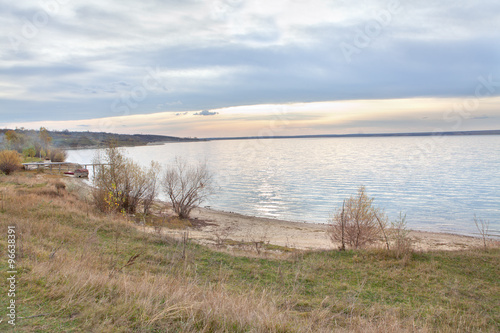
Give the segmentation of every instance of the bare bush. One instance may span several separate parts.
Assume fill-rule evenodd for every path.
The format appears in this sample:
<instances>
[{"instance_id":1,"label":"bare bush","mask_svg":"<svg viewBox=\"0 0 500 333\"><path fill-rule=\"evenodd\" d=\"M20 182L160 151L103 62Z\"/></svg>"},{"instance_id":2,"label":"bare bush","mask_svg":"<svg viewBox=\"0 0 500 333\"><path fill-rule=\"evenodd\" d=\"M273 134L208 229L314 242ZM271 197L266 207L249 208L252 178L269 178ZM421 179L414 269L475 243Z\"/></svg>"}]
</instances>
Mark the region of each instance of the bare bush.
<instances>
[{"instance_id":1,"label":"bare bush","mask_svg":"<svg viewBox=\"0 0 500 333\"><path fill-rule=\"evenodd\" d=\"M409 235L409 231L407 228L406 218L406 214L401 213L398 219L391 223L391 237L393 240L393 250L397 258L402 258L407 257L411 254L412 250L412 241Z\"/></svg>"},{"instance_id":2,"label":"bare bush","mask_svg":"<svg viewBox=\"0 0 500 333\"><path fill-rule=\"evenodd\" d=\"M126 158L120 149L115 147L111 147L106 149L103 157L98 156L94 159L96 163L104 163L108 164L97 169L94 178L94 186L93 194L94 202L99 209L103 211L117 211L123 213L135 213L138 207L142 205L148 210L156 196L157 178L156 174L160 171L155 169L159 165L153 162L149 170L139 166L130 159Z\"/></svg>"},{"instance_id":3,"label":"bare bush","mask_svg":"<svg viewBox=\"0 0 500 333\"><path fill-rule=\"evenodd\" d=\"M484 250L487 250L488 246L487 242L489 238L489 222L479 218L474 214L474 222L483 242Z\"/></svg>"},{"instance_id":4,"label":"bare bush","mask_svg":"<svg viewBox=\"0 0 500 333\"><path fill-rule=\"evenodd\" d=\"M218 228L213 231L213 234L215 238L214 240L215 242L215 246L218 248L224 246L227 241L229 235L231 231L231 229L232 228L228 227L221 228L223 227L219 228Z\"/></svg>"},{"instance_id":5,"label":"bare bush","mask_svg":"<svg viewBox=\"0 0 500 333\"><path fill-rule=\"evenodd\" d=\"M373 199L368 197L365 192L365 188L361 185L356 196L352 196L344 202L343 206L337 210L334 216L330 219L330 223L327 231L330 238L334 243L341 242L341 249L344 249L346 244L353 248L362 248L381 239L385 228L387 224L387 217L380 209L376 208L372 205Z\"/></svg>"},{"instance_id":6,"label":"bare bush","mask_svg":"<svg viewBox=\"0 0 500 333\"><path fill-rule=\"evenodd\" d=\"M8 175L22 168L22 161L21 157L19 153L13 150L2 150L4 151L0 151L0 171Z\"/></svg>"},{"instance_id":7,"label":"bare bush","mask_svg":"<svg viewBox=\"0 0 500 333\"><path fill-rule=\"evenodd\" d=\"M209 171L206 163L200 163L196 166L188 165L186 161L180 158L176 158L174 164L169 167L166 171L163 178L163 185L164 191L170 200L174 212L181 218L188 218L192 210L200 205L208 196L214 192L213 177Z\"/></svg>"}]
</instances>

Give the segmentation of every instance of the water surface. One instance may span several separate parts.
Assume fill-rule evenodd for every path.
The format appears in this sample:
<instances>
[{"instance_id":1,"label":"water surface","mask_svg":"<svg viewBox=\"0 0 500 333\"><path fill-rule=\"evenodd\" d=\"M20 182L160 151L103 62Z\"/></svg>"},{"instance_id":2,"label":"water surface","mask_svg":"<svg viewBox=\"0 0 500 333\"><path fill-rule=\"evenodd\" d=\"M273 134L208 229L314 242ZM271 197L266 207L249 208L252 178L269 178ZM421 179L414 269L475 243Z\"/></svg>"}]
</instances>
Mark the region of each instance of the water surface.
<instances>
[{"instance_id":1,"label":"water surface","mask_svg":"<svg viewBox=\"0 0 500 333\"><path fill-rule=\"evenodd\" d=\"M152 159L164 165L172 163L176 156L181 156L192 162L206 160L216 179L219 190L206 204L212 208L252 215L296 221L325 223L346 197L356 193L359 186L364 185L369 196L374 197L374 204L384 209L393 221L401 212L406 213L409 227L418 230L449 232L464 234L475 234L474 215L490 221L490 229L500 231L500 136L454 136L450 137L391 137L369 138L329 138L238 140L180 143L169 143L165 145L125 148L126 154L142 165L148 165ZM88 162L92 160L95 150L70 150L68 160L73 162Z\"/></svg>"}]
</instances>

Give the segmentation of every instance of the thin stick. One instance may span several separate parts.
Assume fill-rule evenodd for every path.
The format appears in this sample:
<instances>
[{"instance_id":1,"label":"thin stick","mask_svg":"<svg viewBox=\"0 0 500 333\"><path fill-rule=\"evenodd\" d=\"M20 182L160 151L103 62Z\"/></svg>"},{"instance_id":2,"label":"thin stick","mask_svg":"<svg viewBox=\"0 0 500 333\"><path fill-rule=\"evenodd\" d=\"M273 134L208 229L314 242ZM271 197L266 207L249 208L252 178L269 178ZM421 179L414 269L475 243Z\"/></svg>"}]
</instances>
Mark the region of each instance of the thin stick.
<instances>
[{"instance_id":1,"label":"thin stick","mask_svg":"<svg viewBox=\"0 0 500 333\"><path fill-rule=\"evenodd\" d=\"M342 241L341 247L341 251L345 251L345 240L344 231L345 227L344 216L344 211L345 201L344 199L343 204L341 216L341 243Z\"/></svg>"},{"instance_id":2,"label":"thin stick","mask_svg":"<svg viewBox=\"0 0 500 333\"><path fill-rule=\"evenodd\" d=\"M390 250L389 246L389 242L383 226L381 221L380 220L377 214L375 212L375 216L378 222L384 236L386 243L387 248L388 252Z\"/></svg>"},{"instance_id":3,"label":"thin stick","mask_svg":"<svg viewBox=\"0 0 500 333\"><path fill-rule=\"evenodd\" d=\"M43 313L45 314L34 315L26 317L19 317L17 318L23 319L27 319L41 317L51 315L48 313Z\"/></svg>"}]
</instances>

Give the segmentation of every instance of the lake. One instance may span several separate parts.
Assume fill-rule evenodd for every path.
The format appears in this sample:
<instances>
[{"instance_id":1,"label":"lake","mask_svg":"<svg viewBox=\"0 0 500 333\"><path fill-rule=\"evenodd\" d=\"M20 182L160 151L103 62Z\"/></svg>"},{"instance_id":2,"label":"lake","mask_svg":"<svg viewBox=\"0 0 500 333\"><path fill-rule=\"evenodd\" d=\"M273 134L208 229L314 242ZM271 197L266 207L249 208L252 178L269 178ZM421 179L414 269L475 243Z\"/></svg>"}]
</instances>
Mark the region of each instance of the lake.
<instances>
[{"instance_id":1,"label":"lake","mask_svg":"<svg viewBox=\"0 0 500 333\"><path fill-rule=\"evenodd\" d=\"M474 214L479 218L490 221L490 230L500 236L500 136L439 136L433 137L383 137L229 140L201 142L171 143L160 145L124 148L125 154L146 167L152 159L164 165L171 164L177 155L191 162L206 161L213 172L218 186L218 191L205 205L215 209L272 218L317 223L327 223L328 219L342 204L343 199L355 194L361 185L365 186L369 196L374 198L374 205L384 209L391 220L396 219L400 212L406 213L409 229L475 235ZM69 150L68 162L91 162L96 150Z\"/></svg>"}]
</instances>

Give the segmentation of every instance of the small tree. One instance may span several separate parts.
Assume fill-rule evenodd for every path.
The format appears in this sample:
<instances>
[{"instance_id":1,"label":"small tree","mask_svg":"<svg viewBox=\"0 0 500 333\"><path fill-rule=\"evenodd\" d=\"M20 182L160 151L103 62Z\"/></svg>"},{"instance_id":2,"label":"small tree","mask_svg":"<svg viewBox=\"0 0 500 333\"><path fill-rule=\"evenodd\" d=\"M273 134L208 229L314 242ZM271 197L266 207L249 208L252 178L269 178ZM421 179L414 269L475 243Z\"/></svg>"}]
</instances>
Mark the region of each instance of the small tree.
<instances>
[{"instance_id":1,"label":"small tree","mask_svg":"<svg viewBox=\"0 0 500 333\"><path fill-rule=\"evenodd\" d=\"M9 148L11 148L17 144L19 140L17 135L15 131L13 130L8 130L5 134L6 147Z\"/></svg>"},{"instance_id":2,"label":"small tree","mask_svg":"<svg viewBox=\"0 0 500 333\"><path fill-rule=\"evenodd\" d=\"M11 130L10 130L5 133L6 148L12 150L14 150L21 153L26 142L28 138L22 133L17 131Z\"/></svg>"},{"instance_id":3,"label":"small tree","mask_svg":"<svg viewBox=\"0 0 500 333\"><path fill-rule=\"evenodd\" d=\"M23 155L26 157L31 158L35 157L36 151L35 147L31 146L27 148L24 148L23 151Z\"/></svg>"},{"instance_id":4,"label":"small tree","mask_svg":"<svg viewBox=\"0 0 500 333\"><path fill-rule=\"evenodd\" d=\"M158 185L160 176L159 176L161 168L158 162L152 161L149 169L146 174L147 186L143 198L143 211L144 215L149 215L150 209L154 202L157 196L158 192Z\"/></svg>"},{"instance_id":5,"label":"small tree","mask_svg":"<svg viewBox=\"0 0 500 333\"><path fill-rule=\"evenodd\" d=\"M149 208L156 195L156 177L154 173L160 171L152 169L158 165L152 163L151 169L147 170L139 166L131 160L125 157L120 149L115 147L111 147L105 150L104 156L98 156L93 160L97 163L105 163L109 165L97 168L94 178L94 187L93 192L94 202L99 209L103 211L107 211L111 210L123 213L135 213L137 209L141 204L145 205Z\"/></svg>"},{"instance_id":6,"label":"small tree","mask_svg":"<svg viewBox=\"0 0 500 333\"><path fill-rule=\"evenodd\" d=\"M352 196L348 199L344 201L343 206L339 208L331 220L327 231L331 240L342 244L342 249L345 248L345 243L354 248L360 248L372 243L380 239L387 224L387 217L380 209L376 208L372 205L373 199L368 197L365 192L365 188L361 185L356 196Z\"/></svg>"},{"instance_id":7,"label":"small tree","mask_svg":"<svg viewBox=\"0 0 500 333\"><path fill-rule=\"evenodd\" d=\"M48 151L50 143L52 142L52 137L51 137L49 132L45 127L41 127L39 131L39 137L46 151Z\"/></svg>"},{"instance_id":8,"label":"small tree","mask_svg":"<svg viewBox=\"0 0 500 333\"><path fill-rule=\"evenodd\" d=\"M200 163L195 166L189 165L182 159L176 157L175 163L168 168L165 173L163 179L163 186L165 194L169 197L171 203L174 211L180 218L188 218L192 209L199 206L208 196L214 192L213 181L213 176L209 171L206 163Z\"/></svg>"},{"instance_id":9,"label":"small tree","mask_svg":"<svg viewBox=\"0 0 500 333\"><path fill-rule=\"evenodd\" d=\"M21 157L19 153L13 150L2 150L4 151L0 151L0 171L8 175L15 171L19 170L22 166L22 161Z\"/></svg>"}]
</instances>

